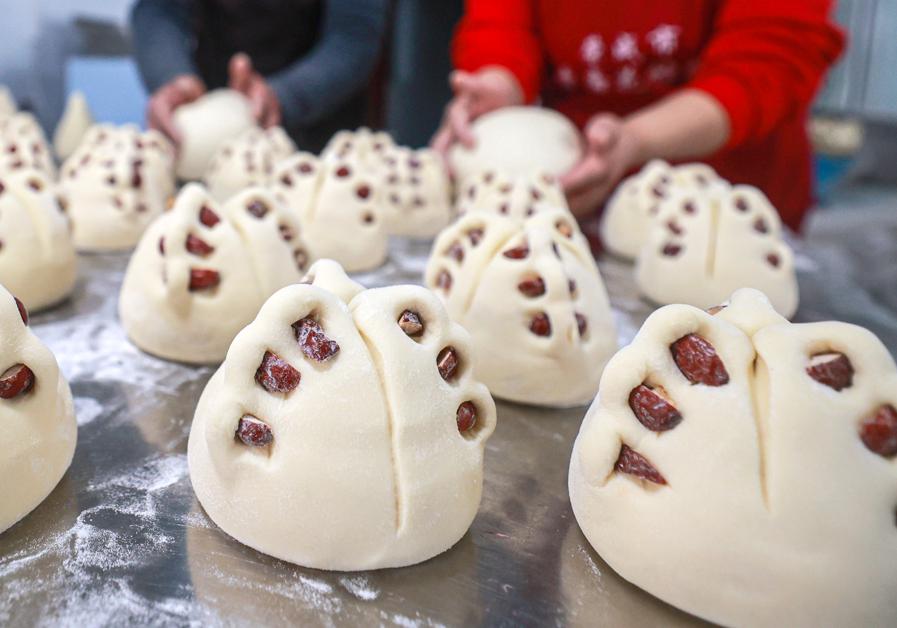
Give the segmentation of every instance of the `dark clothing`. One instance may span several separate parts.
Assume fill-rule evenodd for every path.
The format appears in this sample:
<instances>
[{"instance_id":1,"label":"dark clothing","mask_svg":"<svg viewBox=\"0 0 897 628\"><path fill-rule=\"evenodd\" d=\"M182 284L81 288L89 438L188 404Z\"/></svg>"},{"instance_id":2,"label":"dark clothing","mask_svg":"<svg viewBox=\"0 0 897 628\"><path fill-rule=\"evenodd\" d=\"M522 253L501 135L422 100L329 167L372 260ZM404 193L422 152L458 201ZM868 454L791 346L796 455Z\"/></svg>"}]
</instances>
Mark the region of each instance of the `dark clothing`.
<instances>
[{"instance_id":1,"label":"dark clothing","mask_svg":"<svg viewBox=\"0 0 897 628\"><path fill-rule=\"evenodd\" d=\"M363 122L364 90L377 63L386 20L386 0L138 0L131 13L136 58L146 87L151 92L181 74L195 74L201 77L209 89L228 85L228 61L237 51L248 54L257 70L266 77L280 100L284 126L300 147L317 151L336 130L355 127Z\"/></svg>"}]
</instances>

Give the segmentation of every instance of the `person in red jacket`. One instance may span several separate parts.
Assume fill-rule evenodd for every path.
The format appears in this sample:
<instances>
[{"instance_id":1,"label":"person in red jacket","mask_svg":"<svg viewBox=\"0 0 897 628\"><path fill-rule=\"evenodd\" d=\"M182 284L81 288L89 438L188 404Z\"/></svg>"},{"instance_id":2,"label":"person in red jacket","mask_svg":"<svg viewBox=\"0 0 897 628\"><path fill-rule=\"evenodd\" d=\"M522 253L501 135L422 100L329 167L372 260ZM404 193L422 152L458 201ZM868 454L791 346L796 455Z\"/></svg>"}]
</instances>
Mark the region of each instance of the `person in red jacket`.
<instances>
[{"instance_id":1,"label":"person in red jacket","mask_svg":"<svg viewBox=\"0 0 897 628\"><path fill-rule=\"evenodd\" d=\"M845 43L842 33L830 21L832 0L468 0L452 46L455 70L450 80L455 95L432 142L441 152L457 141L471 145L470 122L478 116L499 107L540 101L570 117L583 131L587 149L581 162L561 178L573 211L582 217L598 208L623 176L653 158L706 161L729 181L759 186L778 208L785 223L797 230L812 200L810 149L805 129L808 108L828 67L837 59Z\"/></svg>"}]
</instances>

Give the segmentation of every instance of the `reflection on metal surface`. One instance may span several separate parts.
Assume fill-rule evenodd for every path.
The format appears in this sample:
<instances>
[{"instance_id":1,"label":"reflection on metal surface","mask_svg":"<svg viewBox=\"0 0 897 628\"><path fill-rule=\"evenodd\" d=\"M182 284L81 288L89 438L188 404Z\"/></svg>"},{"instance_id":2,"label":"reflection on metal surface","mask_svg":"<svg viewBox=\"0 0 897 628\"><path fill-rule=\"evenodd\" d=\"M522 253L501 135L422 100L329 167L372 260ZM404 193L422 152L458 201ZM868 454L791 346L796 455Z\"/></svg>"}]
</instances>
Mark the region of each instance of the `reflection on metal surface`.
<instances>
[{"instance_id":1,"label":"reflection on metal surface","mask_svg":"<svg viewBox=\"0 0 897 628\"><path fill-rule=\"evenodd\" d=\"M73 467L50 497L24 520L0 536L0 625L66 624L93 625L153 624L254 625L262 624L431 626L436 625L700 625L699 621L660 602L617 576L587 545L572 515L566 489L568 458L585 408L554 411L499 402L499 425L487 448L483 505L469 533L451 550L425 563L408 568L344 575L304 569L264 556L227 537L203 514L190 487L185 451L194 406L213 369L168 363L143 354L128 343L116 317L116 302L126 255L85 256L81 282L73 299L59 309L33 318L33 330L55 353L73 388L80 431ZM838 238L825 238L799 259L802 305L797 319L843 318L871 327L894 352L897 345L894 291L879 295L880 287L854 281L855 263L873 254L862 247L885 225L897 231L896 219L884 215L879 222L867 219L838 226ZM636 294L629 265L606 260L601 266L612 300L621 343L628 343L652 308ZM367 286L420 281L429 244L394 240L390 262L381 270L356 277ZM897 238L878 238L879 260L889 260L892 279Z\"/></svg>"}]
</instances>

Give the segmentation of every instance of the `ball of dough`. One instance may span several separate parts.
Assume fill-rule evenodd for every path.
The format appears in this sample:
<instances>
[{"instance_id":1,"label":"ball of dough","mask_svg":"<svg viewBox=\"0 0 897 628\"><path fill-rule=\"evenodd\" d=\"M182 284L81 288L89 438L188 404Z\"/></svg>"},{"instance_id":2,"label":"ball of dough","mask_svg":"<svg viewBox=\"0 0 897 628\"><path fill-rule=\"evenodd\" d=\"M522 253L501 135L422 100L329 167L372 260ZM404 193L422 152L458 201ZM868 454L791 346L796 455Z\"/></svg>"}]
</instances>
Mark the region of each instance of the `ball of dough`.
<instances>
[{"instance_id":1,"label":"ball of dough","mask_svg":"<svg viewBox=\"0 0 897 628\"><path fill-rule=\"evenodd\" d=\"M523 222L483 212L473 212L464 216L438 236L427 265L425 283L445 301L449 314L472 334L476 351L476 373L496 396L514 401L547 406L576 406L593 399L604 364L618 347L607 294L587 242L569 213L560 209L542 211Z\"/></svg>"},{"instance_id":2,"label":"ball of dough","mask_svg":"<svg viewBox=\"0 0 897 628\"><path fill-rule=\"evenodd\" d=\"M36 170L18 169L0 177L0 282L20 298L30 310L39 310L55 304L67 297L74 288L77 272L77 260L69 228L69 222L56 200L52 182L41 172Z\"/></svg>"},{"instance_id":3,"label":"ball of dough","mask_svg":"<svg viewBox=\"0 0 897 628\"><path fill-rule=\"evenodd\" d=\"M381 183L383 191L379 198L384 202L384 220L389 234L420 238L431 238L449 224L453 215L450 181L442 159L436 152L428 149L414 150L402 147L391 150L385 154Z\"/></svg>"},{"instance_id":4,"label":"ball of dough","mask_svg":"<svg viewBox=\"0 0 897 628\"><path fill-rule=\"evenodd\" d=\"M53 143L54 149L58 157L63 160L68 158L77 148L87 132L95 123L83 93L75 91L69 96L63 114L58 123L54 133Z\"/></svg>"},{"instance_id":5,"label":"ball of dough","mask_svg":"<svg viewBox=\"0 0 897 628\"><path fill-rule=\"evenodd\" d=\"M624 180L618 187L608 202L601 219L600 232L603 244L611 253L628 260L634 260L644 245L651 226L654 222L660 203L676 190L686 189L696 194L708 193L728 187L728 183L719 177L712 168L704 164L696 163L673 166L662 160L652 160L638 173Z\"/></svg>"},{"instance_id":6,"label":"ball of dough","mask_svg":"<svg viewBox=\"0 0 897 628\"><path fill-rule=\"evenodd\" d=\"M266 299L277 290L299 280L307 258L296 219L263 188L249 188L220 207L200 184L189 184L181 191L172 209L161 216L147 229L129 263L120 294L119 315L127 334L138 347L156 356L188 363L217 363L223 360L228 347L237 332L250 322Z\"/></svg>"},{"instance_id":7,"label":"ball of dough","mask_svg":"<svg viewBox=\"0 0 897 628\"><path fill-rule=\"evenodd\" d=\"M0 172L7 172L25 169L33 169L41 171L52 180L56 178L56 169L47 139L38 121L30 112L19 112L6 117L0 117Z\"/></svg>"},{"instance_id":8,"label":"ball of dough","mask_svg":"<svg viewBox=\"0 0 897 628\"><path fill-rule=\"evenodd\" d=\"M574 514L588 540L608 563L625 578L677 607L724 625L881 626L897 624L897 520L897 369L885 346L869 331L839 321L789 325L757 290L736 291L728 305L714 315L683 304L665 307L650 316L632 343L609 362L601 382L601 392L586 417L574 446L568 483Z\"/></svg>"},{"instance_id":9,"label":"ball of dough","mask_svg":"<svg viewBox=\"0 0 897 628\"><path fill-rule=\"evenodd\" d=\"M70 465L76 445L77 431L70 388L61 373L53 355L27 327L27 311L0 285L0 352L4 360L0 376L0 464L0 533L6 530L34 509L50 494Z\"/></svg>"},{"instance_id":10,"label":"ball of dough","mask_svg":"<svg viewBox=\"0 0 897 628\"><path fill-rule=\"evenodd\" d=\"M224 201L245 188L269 183L276 164L296 152L296 147L283 129L279 127L273 127L264 130L253 126L234 139L224 143L213 156L205 173L204 180L210 192L215 198Z\"/></svg>"},{"instance_id":11,"label":"ball of dough","mask_svg":"<svg viewBox=\"0 0 897 628\"><path fill-rule=\"evenodd\" d=\"M420 286L398 286L368 290L350 281L335 263L328 260L312 266L307 285L288 286L269 298L256 319L236 337L221 368L211 379L198 404L189 439L188 457L193 487L207 514L228 534L259 551L307 567L336 570L361 570L403 566L424 561L450 548L465 534L477 511L482 491L484 446L495 425L495 408L487 388L472 379L470 339L461 327L451 322L437 298Z\"/></svg>"},{"instance_id":12,"label":"ball of dough","mask_svg":"<svg viewBox=\"0 0 897 628\"><path fill-rule=\"evenodd\" d=\"M554 176L546 173L532 173L525 175L509 175L488 170L480 173L460 186L456 203L459 213L465 213L469 211L483 211L508 216L518 220L523 220L544 209L553 208L569 209L563 190Z\"/></svg>"},{"instance_id":13,"label":"ball of dough","mask_svg":"<svg viewBox=\"0 0 897 628\"><path fill-rule=\"evenodd\" d=\"M87 251L109 251L126 250L134 247L149 224L164 211L174 190L174 179L172 169L174 150L168 141L157 131L140 132L134 125L119 127L101 125L92 128L74 153L63 165L59 186L60 200L72 221L74 242L77 249Z\"/></svg>"},{"instance_id":14,"label":"ball of dough","mask_svg":"<svg viewBox=\"0 0 897 628\"><path fill-rule=\"evenodd\" d=\"M237 137L242 133L256 124L248 99L240 93L229 89L219 89L210 92L191 103L178 107L174 113L173 121L182 136L175 173L183 180L199 180L206 170L213 155L224 143Z\"/></svg>"},{"instance_id":15,"label":"ball of dough","mask_svg":"<svg viewBox=\"0 0 897 628\"><path fill-rule=\"evenodd\" d=\"M312 257L316 259L328 258L336 260L350 272L371 270L383 264L387 256L388 235L384 219L383 186L378 184L377 175L349 160L319 159L309 153L299 152L279 164L272 179L271 188L277 199L297 215Z\"/></svg>"},{"instance_id":16,"label":"ball of dough","mask_svg":"<svg viewBox=\"0 0 897 628\"><path fill-rule=\"evenodd\" d=\"M471 129L477 145L472 149L457 144L449 151L449 161L459 182L467 180L482 171L497 170L513 175L530 173L539 171L558 176L570 170L580 159L582 152L580 133L570 120L556 111L539 107L505 107L483 115L473 123Z\"/></svg>"},{"instance_id":17,"label":"ball of dough","mask_svg":"<svg viewBox=\"0 0 897 628\"><path fill-rule=\"evenodd\" d=\"M798 287L791 248L782 240L782 229L778 214L761 192L753 187L740 185L732 187L718 187L713 194L682 188L675 189L660 205L658 213L648 232L647 241L638 258L635 271L637 285L644 296L659 304L682 303L707 308L724 300L734 291L745 286L764 291L780 314L789 318L794 315L798 304Z\"/></svg>"}]
</instances>

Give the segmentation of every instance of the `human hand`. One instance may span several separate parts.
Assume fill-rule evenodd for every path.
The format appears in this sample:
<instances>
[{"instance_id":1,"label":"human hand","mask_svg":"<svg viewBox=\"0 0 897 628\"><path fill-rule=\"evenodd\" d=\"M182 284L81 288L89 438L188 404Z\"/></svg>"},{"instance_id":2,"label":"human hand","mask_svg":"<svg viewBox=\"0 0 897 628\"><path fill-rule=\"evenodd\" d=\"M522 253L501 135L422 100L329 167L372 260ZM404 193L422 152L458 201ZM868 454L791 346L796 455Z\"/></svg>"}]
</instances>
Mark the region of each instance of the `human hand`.
<instances>
[{"instance_id":1,"label":"human hand","mask_svg":"<svg viewBox=\"0 0 897 628\"><path fill-rule=\"evenodd\" d=\"M629 169L639 165L641 158L641 142L637 133L616 115L603 113L595 116L588 122L584 131L586 146L583 159L559 179L564 190L572 212L577 216L584 216L594 211L605 199L617 183Z\"/></svg>"},{"instance_id":2,"label":"human hand","mask_svg":"<svg viewBox=\"0 0 897 628\"><path fill-rule=\"evenodd\" d=\"M229 87L245 95L250 101L253 115L258 124L265 128L277 125L281 122L281 107L277 95L263 76L254 69L250 57L244 53L236 53L229 62Z\"/></svg>"},{"instance_id":3,"label":"human hand","mask_svg":"<svg viewBox=\"0 0 897 628\"><path fill-rule=\"evenodd\" d=\"M176 77L158 89L151 95L147 107L147 120L148 126L161 132L170 138L177 147L181 141L181 133L173 121L173 114L178 107L196 100L205 93L206 89L204 84L197 76L184 74Z\"/></svg>"},{"instance_id":4,"label":"human hand","mask_svg":"<svg viewBox=\"0 0 897 628\"><path fill-rule=\"evenodd\" d=\"M474 73L462 71L454 71L450 76L450 85L455 95L446 107L442 122L431 142L431 146L444 156L456 141L467 147L474 147L475 140L470 130L471 122L481 115L498 108L523 103L523 92L515 76L507 69L497 66L487 66Z\"/></svg>"}]
</instances>

